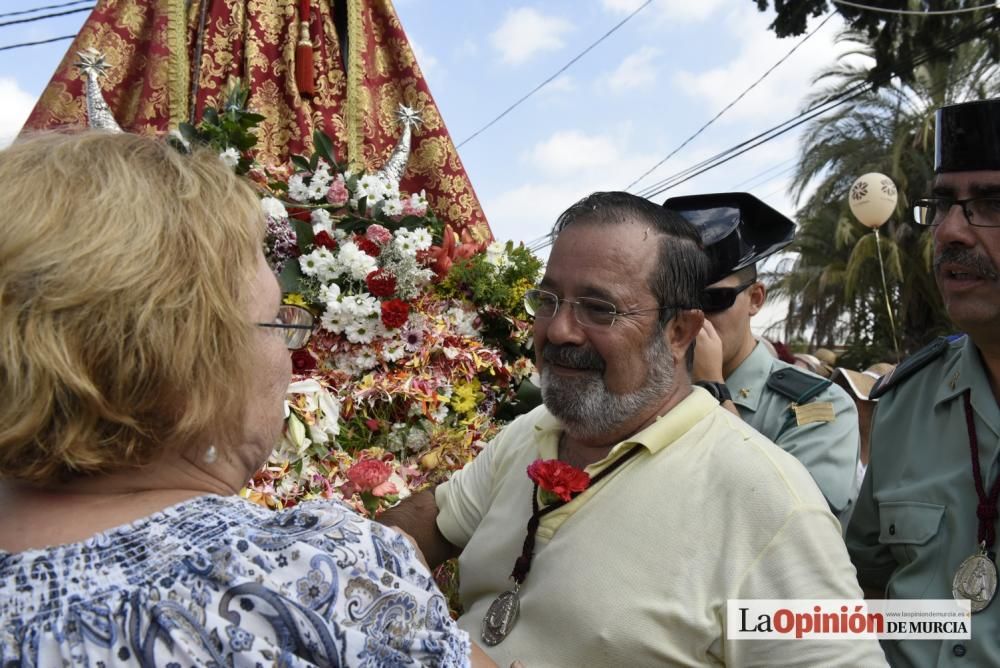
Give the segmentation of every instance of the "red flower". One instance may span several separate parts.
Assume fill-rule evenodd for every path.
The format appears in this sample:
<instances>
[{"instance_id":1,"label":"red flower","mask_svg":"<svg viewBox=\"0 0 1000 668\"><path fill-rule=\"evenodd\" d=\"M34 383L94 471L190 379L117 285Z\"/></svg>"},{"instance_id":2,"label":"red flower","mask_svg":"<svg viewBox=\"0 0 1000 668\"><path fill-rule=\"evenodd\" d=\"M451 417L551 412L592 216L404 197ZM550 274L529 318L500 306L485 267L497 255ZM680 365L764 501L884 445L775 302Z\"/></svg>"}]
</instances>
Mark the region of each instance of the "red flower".
<instances>
[{"instance_id":1,"label":"red flower","mask_svg":"<svg viewBox=\"0 0 1000 668\"><path fill-rule=\"evenodd\" d=\"M368 274L365 279L369 292L376 297L389 297L393 295L395 291L397 282L395 277L390 273L386 272L382 269L378 269Z\"/></svg>"},{"instance_id":2,"label":"red flower","mask_svg":"<svg viewBox=\"0 0 1000 668\"><path fill-rule=\"evenodd\" d=\"M372 257L379 257L381 250L378 245L367 238L361 235L356 234L353 238L353 240L360 250Z\"/></svg>"},{"instance_id":3,"label":"red flower","mask_svg":"<svg viewBox=\"0 0 1000 668\"><path fill-rule=\"evenodd\" d=\"M370 492L373 496L380 497L390 494L397 494L399 490L389 480L392 473L392 468L388 463L375 459L364 458L356 462L346 471L346 475L352 488L351 493L358 493Z\"/></svg>"},{"instance_id":4,"label":"red flower","mask_svg":"<svg viewBox=\"0 0 1000 668\"><path fill-rule=\"evenodd\" d=\"M391 329L399 327L406 323L409 312L409 305L405 301L398 299L393 299L381 303L381 318L386 327Z\"/></svg>"},{"instance_id":5,"label":"red flower","mask_svg":"<svg viewBox=\"0 0 1000 668\"><path fill-rule=\"evenodd\" d=\"M332 251L337 248L337 242L329 233L324 230L322 230L314 236L313 242L315 246L326 248Z\"/></svg>"},{"instance_id":6,"label":"red flower","mask_svg":"<svg viewBox=\"0 0 1000 668\"><path fill-rule=\"evenodd\" d=\"M587 489L590 483L590 478L589 474L559 460L542 460L538 459L531 463L527 468L528 477L542 490L564 501L570 501L574 495Z\"/></svg>"},{"instance_id":7,"label":"red flower","mask_svg":"<svg viewBox=\"0 0 1000 668\"><path fill-rule=\"evenodd\" d=\"M294 370L298 373L303 373L312 370L316 368L316 359L306 350L297 350L292 353L291 357Z\"/></svg>"}]
</instances>

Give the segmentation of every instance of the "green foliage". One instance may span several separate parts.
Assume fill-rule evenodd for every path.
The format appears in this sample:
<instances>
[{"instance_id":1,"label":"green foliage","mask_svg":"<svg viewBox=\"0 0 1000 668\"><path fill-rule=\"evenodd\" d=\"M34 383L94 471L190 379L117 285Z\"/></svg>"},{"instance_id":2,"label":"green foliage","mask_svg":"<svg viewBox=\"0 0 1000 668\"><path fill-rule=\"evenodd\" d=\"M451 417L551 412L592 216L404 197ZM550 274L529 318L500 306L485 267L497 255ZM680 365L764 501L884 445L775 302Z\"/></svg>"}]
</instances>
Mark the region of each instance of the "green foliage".
<instances>
[{"instance_id":1,"label":"green foliage","mask_svg":"<svg viewBox=\"0 0 1000 668\"><path fill-rule=\"evenodd\" d=\"M837 11L853 31L869 44L876 62L866 79L880 85L890 84L895 76L905 83L915 83L922 67L951 66L959 45L975 45L983 48L984 56L995 65L1000 57L1000 13L984 0L940 0L930 3L907 0L864 0L860 3L875 6L887 11L873 11L825 0L774 0L775 17L769 28L780 38L805 34L808 18L821 16L832 10ZM900 11L935 11L969 9L978 7L982 10L947 14L902 15ZM760 12L767 11L770 3L766 0L754 0Z\"/></svg>"},{"instance_id":2,"label":"green foliage","mask_svg":"<svg viewBox=\"0 0 1000 668\"><path fill-rule=\"evenodd\" d=\"M180 123L178 130L183 139L190 145L201 145L208 146L220 153L231 148L236 150L240 155L235 169L238 174L247 174L253 163L248 154L257 143L255 129L266 117L246 110L246 105L249 89L241 83L233 83L227 90L224 104L221 110L210 108L205 109L201 122L196 126L186 123Z\"/></svg>"},{"instance_id":3,"label":"green foliage","mask_svg":"<svg viewBox=\"0 0 1000 668\"><path fill-rule=\"evenodd\" d=\"M972 41L956 49L952 59L916 68L909 84L897 80L813 121L802 134L800 158L792 185L792 195L799 198L811 191L797 215L800 226L792 249L798 255L785 270L767 277L772 293L789 297L789 315L785 323L785 339L800 337L812 330L810 348L843 344L848 350L847 360L894 361L892 335L875 236L850 214L847 195L856 177L869 172L882 172L894 180L900 193L894 216L880 230L880 243L888 292L903 353L915 350L934 337L951 329L931 272L932 240L929 232L911 224L911 201L927 193L933 178L933 110L946 104L996 95L1000 89L1000 76L984 42ZM805 106L869 78L869 69L842 61L816 78L829 84L805 101ZM849 54L874 54L865 34L847 31L839 39L857 45Z\"/></svg>"}]
</instances>

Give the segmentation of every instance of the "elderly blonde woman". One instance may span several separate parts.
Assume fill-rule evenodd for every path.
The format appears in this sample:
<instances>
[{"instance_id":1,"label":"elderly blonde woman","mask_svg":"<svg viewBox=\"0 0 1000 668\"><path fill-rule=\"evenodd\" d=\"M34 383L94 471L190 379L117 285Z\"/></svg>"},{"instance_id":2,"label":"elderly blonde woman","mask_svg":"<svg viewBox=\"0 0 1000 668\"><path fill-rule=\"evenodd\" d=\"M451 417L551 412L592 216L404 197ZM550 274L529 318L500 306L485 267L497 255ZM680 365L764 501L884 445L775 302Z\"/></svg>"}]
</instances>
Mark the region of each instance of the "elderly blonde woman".
<instances>
[{"instance_id":1,"label":"elderly blonde woman","mask_svg":"<svg viewBox=\"0 0 1000 668\"><path fill-rule=\"evenodd\" d=\"M52 665L469 665L471 642L449 617L446 603L406 538L331 501L273 513L235 495L279 439L290 366L288 349L303 344L310 333L311 315L280 303L279 287L261 252L264 226L256 196L212 154L181 155L161 142L124 134L40 135L0 151L0 490L0 664Z\"/></svg>"}]
</instances>

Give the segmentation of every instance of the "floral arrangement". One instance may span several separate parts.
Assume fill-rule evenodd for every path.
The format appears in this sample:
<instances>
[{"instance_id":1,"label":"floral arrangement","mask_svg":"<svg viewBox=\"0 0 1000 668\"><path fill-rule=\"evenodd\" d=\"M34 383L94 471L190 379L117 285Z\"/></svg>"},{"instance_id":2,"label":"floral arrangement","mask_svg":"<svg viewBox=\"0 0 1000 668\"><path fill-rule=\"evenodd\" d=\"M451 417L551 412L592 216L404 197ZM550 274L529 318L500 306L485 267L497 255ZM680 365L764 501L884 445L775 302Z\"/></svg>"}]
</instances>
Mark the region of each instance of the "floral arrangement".
<instances>
[{"instance_id":1,"label":"floral arrangement","mask_svg":"<svg viewBox=\"0 0 1000 668\"><path fill-rule=\"evenodd\" d=\"M588 488L591 482L590 475L584 471L557 459L549 460L537 459L527 467L527 475L538 488L543 507L560 501L569 502L575 496Z\"/></svg>"},{"instance_id":2,"label":"floral arrangement","mask_svg":"<svg viewBox=\"0 0 1000 668\"><path fill-rule=\"evenodd\" d=\"M287 393L286 427L281 443L243 491L244 496L271 508L287 507L306 499L341 497L366 516L373 516L417 490L442 481L470 461L499 428L497 413L515 404L517 387L534 370L529 358L530 328L522 303L524 292L536 283L542 263L521 245L490 243L488 230L465 230L460 234L435 218L423 193L404 194L388 173L355 173L338 163L329 138L317 131L312 156L294 156L290 165L264 167L252 160L253 128L261 118L243 110L246 97L234 89L221 110L206 114L199 127L181 126L178 143L206 143L219 150L220 159L258 184L268 224L266 256L279 274L286 302L308 308L317 318L317 328L307 348L293 353L295 378Z\"/></svg>"}]
</instances>

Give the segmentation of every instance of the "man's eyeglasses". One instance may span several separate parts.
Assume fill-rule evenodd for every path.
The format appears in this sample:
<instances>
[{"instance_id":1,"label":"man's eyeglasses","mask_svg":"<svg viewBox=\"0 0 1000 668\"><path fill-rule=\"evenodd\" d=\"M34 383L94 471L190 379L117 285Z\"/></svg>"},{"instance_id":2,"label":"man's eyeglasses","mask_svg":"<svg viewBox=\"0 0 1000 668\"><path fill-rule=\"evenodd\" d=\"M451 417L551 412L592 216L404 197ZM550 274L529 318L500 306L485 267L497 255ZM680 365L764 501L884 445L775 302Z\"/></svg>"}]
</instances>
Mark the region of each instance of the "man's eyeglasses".
<instances>
[{"instance_id":1,"label":"man's eyeglasses","mask_svg":"<svg viewBox=\"0 0 1000 668\"><path fill-rule=\"evenodd\" d=\"M260 327L280 329L286 347L290 350L297 350L303 348L309 341L314 327L315 319L312 313L306 309L295 305L283 305L279 307L275 322L271 323L255 323Z\"/></svg>"},{"instance_id":2,"label":"man's eyeglasses","mask_svg":"<svg viewBox=\"0 0 1000 668\"><path fill-rule=\"evenodd\" d=\"M606 328L612 326L618 318L642 313L682 307L672 306L657 307L623 312L618 311L614 304L600 299L582 297L575 300L564 299L559 297L555 294L544 290L532 289L525 292L524 303L527 313L536 318L549 319L555 316L561 303L570 304L576 321L584 327Z\"/></svg>"},{"instance_id":3,"label":"man's eyeglasses","mask_svg":"<svg viewBox=\"0 0 1000 668\"><path fill-rule=\"evenodd\" d=\"M755 283L756 279L737 286L730 287L706 288L702 294L702 310L706 313L720 312L728 309L733 306L739 294L744 291Z\"/></svg>"},{"instance_id":4,"label":"man's eyeglasses","mask_svg":"<svg viewBox=\"0 0 1000 668\"><path fill-rule=\"evenodd\" d=\"M913 213L915 222L922 226L933 226L941 224L955 205L960 207L968 223L973 226L990 227L1000 226L1000 197L976 197L964 199L957 199L949 197L938 196L919 199L915 201Z\"/></svg>"}]
</instances>

